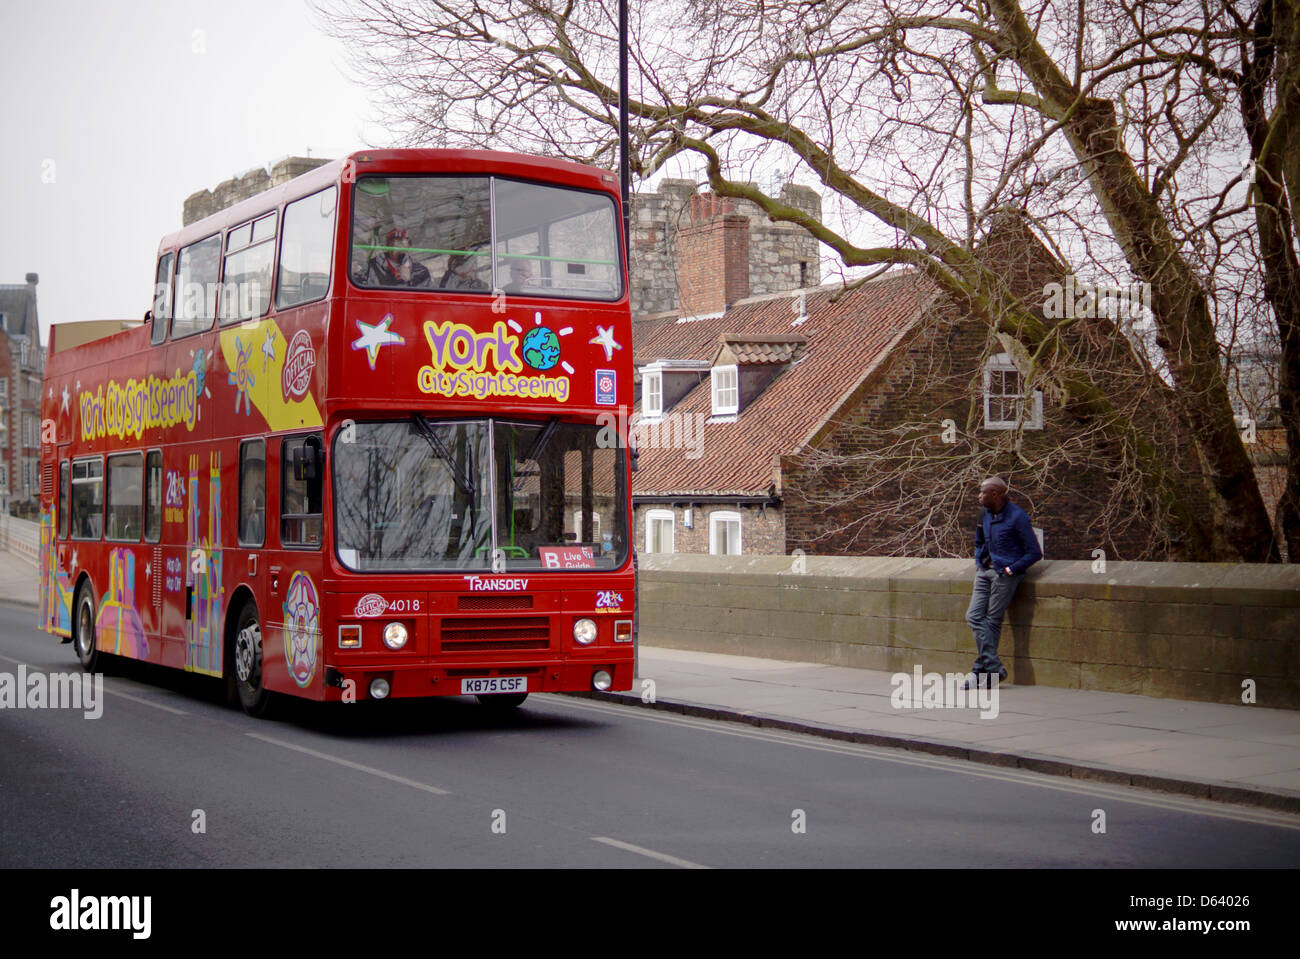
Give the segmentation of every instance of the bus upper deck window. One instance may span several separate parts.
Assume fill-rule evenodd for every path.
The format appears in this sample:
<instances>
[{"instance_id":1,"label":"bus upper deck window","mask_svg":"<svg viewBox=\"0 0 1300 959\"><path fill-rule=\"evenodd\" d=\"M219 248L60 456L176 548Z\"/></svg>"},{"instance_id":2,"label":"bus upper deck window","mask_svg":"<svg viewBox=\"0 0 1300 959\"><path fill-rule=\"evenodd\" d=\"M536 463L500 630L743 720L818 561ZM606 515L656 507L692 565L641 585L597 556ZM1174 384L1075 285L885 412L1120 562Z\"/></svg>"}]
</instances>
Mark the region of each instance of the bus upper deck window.
<instances>
[{"instance_id":1,"label":"bus upper deck window","mask_svg":"<svg viewBox=\"0 0 1300 959\"><path fill-rule=\"evenodd\" d=\"M320 299L328 293L333 243L336 200L336 187L330 188L289 204L285 208L275 300L280 309Z\"/></svg>"},{"instance_id":2,"label":"bus upper deck window","mask_svg":"<svg viewBox=\"0 0 1300 959\"><path fill-rule=\"evenodd\" d=\"M155 294L152 309L151 345L159 345L165 341L171 317L172 303L172 266L174 258L173 253L168 253L159 259L156 276Z\"/></svg>"},{"instance_id":3,"label":"bus upper deck window","mask_svg":"<svg viewBox=\"0 0 1300 959\"><path fill-rule=\"evenodd\" d=\"M209 329L216 314L221 243L221 236L218 234L181 249L178 262L176 291L172 321L172 337L177 338Z\"/></svg>"}]
</instances>

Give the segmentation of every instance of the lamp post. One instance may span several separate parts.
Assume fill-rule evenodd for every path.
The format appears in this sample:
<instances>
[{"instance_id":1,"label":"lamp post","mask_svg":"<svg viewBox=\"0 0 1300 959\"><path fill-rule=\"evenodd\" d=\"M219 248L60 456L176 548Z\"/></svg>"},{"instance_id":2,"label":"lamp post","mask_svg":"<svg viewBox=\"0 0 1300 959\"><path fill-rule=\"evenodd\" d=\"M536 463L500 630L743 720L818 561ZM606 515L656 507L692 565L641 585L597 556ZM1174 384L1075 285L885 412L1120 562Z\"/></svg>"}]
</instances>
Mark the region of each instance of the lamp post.
<instances>
[{"instance_id":1,"label":"lamp post","mask_svg":"<svg viewBox=\"0 0 1300 959\"><path fill-rule=\"evenodd\" d=\"M619 117L620 151L620 184L623 218L623 226L625 253L628 257L630 267L630 171L628 117L628 0L618 0L619 14L618 40L619 44Z\"/></svg>"}]
</instances>

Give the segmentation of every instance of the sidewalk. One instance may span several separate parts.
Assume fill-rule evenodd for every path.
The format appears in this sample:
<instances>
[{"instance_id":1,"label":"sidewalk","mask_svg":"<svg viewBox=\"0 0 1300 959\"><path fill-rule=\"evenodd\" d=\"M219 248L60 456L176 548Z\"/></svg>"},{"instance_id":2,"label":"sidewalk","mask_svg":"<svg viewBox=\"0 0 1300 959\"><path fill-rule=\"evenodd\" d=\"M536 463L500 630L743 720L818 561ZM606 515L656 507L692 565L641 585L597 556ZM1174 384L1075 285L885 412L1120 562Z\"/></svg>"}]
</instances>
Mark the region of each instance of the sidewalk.
<instances>
[{"instance_id":1,"label":"sidewalk","mask_svg":"<svg viewBox=\"0 0 1300 959\"><path fill-rule=\"evenodd\" d=\"M35 609L37 605L37 567L33 562L7 550L0 549L0 600L14 604L29 606Z\"/></svg>"},{"instance_id":2,"label":"sidewalk","mask_svg":"<svg viewBox=\"0 0 1300 959\"><path fill-rule=\"evenodd\" d=\"M1109 782L1300 813L1300 712L1252 705L1224 705L1052 687L1005 684L997 690L997 715L983 718L979 708L895 708L892 673L641 646L638 678L631 692L582 695L686 714L791 730L879 746L890 746L1089 780ZM22 558L0 550L0 600L35 607L37 570ZM642 702L651 692L645 681L653 680L653 703Z\"/></svg>"}]
</instances>

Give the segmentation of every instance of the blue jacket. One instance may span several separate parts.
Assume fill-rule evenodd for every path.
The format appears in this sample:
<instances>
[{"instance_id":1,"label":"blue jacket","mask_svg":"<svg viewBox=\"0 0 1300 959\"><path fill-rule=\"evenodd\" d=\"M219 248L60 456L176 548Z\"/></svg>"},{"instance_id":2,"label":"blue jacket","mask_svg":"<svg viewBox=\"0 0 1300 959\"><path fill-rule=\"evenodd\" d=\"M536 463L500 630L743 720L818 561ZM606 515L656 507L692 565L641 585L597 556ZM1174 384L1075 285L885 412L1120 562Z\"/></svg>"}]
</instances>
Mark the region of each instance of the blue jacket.
<instances>
[{"instance_id":1,"label":"blue jacket","mask_svg":"<svg viewBox=\"0 0 1300 959\"><path fill-rule=\"evenodd\" d=\"M1025 511L1007 499L1000 513L995 514L987 509L983 510L976 532L976 547L975 558L978 569L986 568L986 559L991 561L992 566L1001 576L1003 568L1010 567L1013 575L1023 573L1043 556L1028 516Z\"/></svg>"}]
</instances>

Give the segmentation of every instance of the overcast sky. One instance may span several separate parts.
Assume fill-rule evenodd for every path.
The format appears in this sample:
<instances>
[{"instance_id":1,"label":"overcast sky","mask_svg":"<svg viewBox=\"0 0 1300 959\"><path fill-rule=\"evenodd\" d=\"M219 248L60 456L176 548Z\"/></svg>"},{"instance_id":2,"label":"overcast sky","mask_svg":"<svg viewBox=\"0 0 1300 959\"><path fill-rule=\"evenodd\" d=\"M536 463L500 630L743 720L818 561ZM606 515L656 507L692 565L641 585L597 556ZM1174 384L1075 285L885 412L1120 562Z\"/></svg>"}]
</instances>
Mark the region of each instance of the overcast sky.
<instances>
[{"instance_id":1,"label":"overcast sky","mask_svg":"<svg viewBox=\"0 0 1300 959\"><path fill-rule=\"evenodd\" d=\"M361 147L387 145L386 133L374 126L366 92L348 81L342 47L322 34L305 0L133 0L113 3L2 0L0 14L0 283L22 283L27 272L39 273L38 304L44 343L51 323L108 318L139 318L150 305L156 249L162 236L180 226L183 200L192 193L289 155L336 156Z\"/></svg>"}]
</instances>

